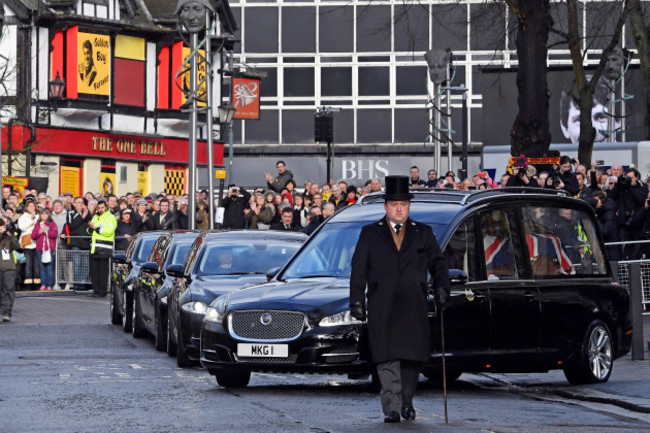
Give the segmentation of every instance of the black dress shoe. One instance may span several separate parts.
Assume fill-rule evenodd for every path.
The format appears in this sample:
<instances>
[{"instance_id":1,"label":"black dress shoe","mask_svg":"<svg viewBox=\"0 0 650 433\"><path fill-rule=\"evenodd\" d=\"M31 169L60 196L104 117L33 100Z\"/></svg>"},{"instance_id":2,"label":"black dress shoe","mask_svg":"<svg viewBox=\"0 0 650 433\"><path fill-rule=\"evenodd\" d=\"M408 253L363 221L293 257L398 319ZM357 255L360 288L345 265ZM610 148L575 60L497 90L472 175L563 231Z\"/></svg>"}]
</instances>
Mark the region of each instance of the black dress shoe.
<instances>
[{"instance_id":1,"label":"black dress shoe","mask_svg":"<svg viewBox=\"0 0 650 433\"><path fill-rule=\"evenodd\" d=\"M386 417L385 415L384 422L387 423L399 423L400 421L400 417L399 413L395 411L391 411Z\"/></svg>"},{"instance_id":2,"label":"black dress shoe","mask_svg":"<svg viewBox=\"0 0 650 433\"><path fill-rule=\"evenodd\" d=\"M413 407L403 407L401 413L402 417L406 420L414 420L416 417L416 413Z\"/></svg>"}]
</instances>

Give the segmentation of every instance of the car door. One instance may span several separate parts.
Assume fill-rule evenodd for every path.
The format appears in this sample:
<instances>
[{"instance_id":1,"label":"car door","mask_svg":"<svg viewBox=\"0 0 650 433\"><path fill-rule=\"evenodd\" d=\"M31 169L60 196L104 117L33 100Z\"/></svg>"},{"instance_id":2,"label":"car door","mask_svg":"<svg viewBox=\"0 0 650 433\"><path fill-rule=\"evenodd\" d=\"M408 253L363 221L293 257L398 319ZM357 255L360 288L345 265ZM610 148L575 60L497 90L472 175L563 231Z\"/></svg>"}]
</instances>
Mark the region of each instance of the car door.
<instances>
[{"instance_id":1,"label":"car door","mask_svg":"<svg viewBox=\"0 0 650 433\"><path fill-rule=\"evenodd\" d=\"M520 224L515 206L485 210L480 215L480 226L483 256L480 261L485 264L486 286L490 290L491 310L490 325L491 329L490 346L491 358L493 362L507 362L506 358L516 355L518 357L527 355L535 356L539 347L541 312L541 307L538 287L532 281L527 270L522 247L522 237L519 230Z\"/></svg>"},{"instance_id":2,"label":"car door","mask_svg":"<svg viewBox=\"0 0 650 433\"><path fill-rule=\"evenodd\" d=\"M444 250L450 269L460 269L467 275L467 281L463 283L452 283L449 303L444 312L445 352L452 355L458 361L472 362L472 358L478 362L479 358L487 356L489 352L490 296L489 292L483 285L478 258L476 218L472 216L461 223L454 231ZM433 340L434 354L439 354L441 345L440 314L434 314L435 310L432 297L429 297L430 309L430 320Z\"/></svg>"},{"instance_id":3,"label":"car door","mask_svg":"<svg viewBox=\"0 0 650 433\"><path fill-rule=\"evenodd\" d=\"M160 237L155 245L150 258L150 262L156 263L157 267L153 272L141 270L140 298L141 302L141 312L143 320L148 328L152 328L155 323L155 302L156 294L162 280L162 266L165 262L168 250L172 240L172 234L166 234Z\"/></svg>"}]
</instances>

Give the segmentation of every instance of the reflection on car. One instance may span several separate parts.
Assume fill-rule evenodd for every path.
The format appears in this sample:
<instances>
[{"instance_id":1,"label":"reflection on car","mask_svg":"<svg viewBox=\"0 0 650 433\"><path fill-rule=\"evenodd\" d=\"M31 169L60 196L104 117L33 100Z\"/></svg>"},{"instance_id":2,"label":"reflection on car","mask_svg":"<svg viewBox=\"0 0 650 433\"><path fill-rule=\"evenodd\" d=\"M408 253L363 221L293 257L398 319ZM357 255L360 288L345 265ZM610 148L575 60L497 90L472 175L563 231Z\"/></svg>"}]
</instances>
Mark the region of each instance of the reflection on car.
<instances>
[{"instance_id":1,"label":"reflection on car","mask_svg":"<svg viewBox=\"0 0 650 433\"><path fill-rule=\"evenodd\" d=\"M168 337L167 342L168 353L176 353L178 367L187 367L198 363L201 325L207 306L217 297L245 287L267 281L266 273L269 269L281 267L290 259L308 237L301 233L271 231L239 231L204 232L197 237L189 250L187 260L183 266L177 265L168 266L166 272L175 279L167 298Z\"/></svg>"},{"instance_id":2,"label":"reflection on car","mask_svg":"<svg viewBox=\"0 0 650 433\"><path fill-rule=\"evenodd\" d=\"M537 188L515 188L474 192L458 191L414 192L415 197L411 202L411 219L431 225L448 261L452 286L451 297L444 314L445 346L448 379L456 379L463 372L497 371L502 372L563 370L572 384L608 381L615 359L629 352L632 332L628 294L625 288L614 283L593 211L587 203L556 191ZM296 255L271 281L220 297L211 304L205 315L201 337L201 362L222 386L246 386L252 371L340 373L356 377L372 373L372 361L368 354L365 325L349 315L349 286L350 262L361 228L384 217L383 201L380 196L370 196L357 205L344 208L319 227ZM431 358L424 368L423 375L434 380L441 378L440 318L432 296L428 299L432 340L430 344Z\"/></svg>"}]
</instances>

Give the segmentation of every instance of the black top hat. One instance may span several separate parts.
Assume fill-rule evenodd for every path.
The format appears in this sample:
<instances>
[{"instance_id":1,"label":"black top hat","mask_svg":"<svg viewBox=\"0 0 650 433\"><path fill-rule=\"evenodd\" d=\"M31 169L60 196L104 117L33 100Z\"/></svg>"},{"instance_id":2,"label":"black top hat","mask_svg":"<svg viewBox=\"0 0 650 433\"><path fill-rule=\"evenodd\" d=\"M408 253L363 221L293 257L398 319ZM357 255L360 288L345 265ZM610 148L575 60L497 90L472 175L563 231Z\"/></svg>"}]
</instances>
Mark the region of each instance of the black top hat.
<instances>
[{"instance_id":1,"label":"black top hat","mask_svg":"<svg viewBox=\"0 0 650 433\"><path fill-rule=\"evenodd\" d=\"M409 176L390 175L385 177L385 185L386 185L384 197L385 201L394 200L410 200L414 197L413 194L409 193Z\"/></svg>"}]
</instances>

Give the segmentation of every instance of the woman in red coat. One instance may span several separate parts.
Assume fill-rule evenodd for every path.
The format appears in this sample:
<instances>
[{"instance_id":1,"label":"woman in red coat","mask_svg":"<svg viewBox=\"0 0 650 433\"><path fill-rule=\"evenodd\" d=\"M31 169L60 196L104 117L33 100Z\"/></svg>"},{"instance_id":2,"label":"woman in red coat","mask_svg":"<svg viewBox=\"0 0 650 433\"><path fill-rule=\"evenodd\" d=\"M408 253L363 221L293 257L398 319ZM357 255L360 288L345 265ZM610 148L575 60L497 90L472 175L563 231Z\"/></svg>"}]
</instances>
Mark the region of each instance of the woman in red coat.
<instances>
[{"instance_id":1,"label":"woman in red coat","mask_svg":"<svg viewBox=\"0 0 650 433\"><path fill-rule=\"evenodd\" d=\"M36 224L33 229L31 237L36 243L36 251L41 277L41 285L40 290L51 290L54 283L54 260L56 248L56 241L58 233L57 227L52 218L50 209L43 209L40 213L40 219ZM48 253L49 250L49 261L47 257Z\"/></svg>"}]
</instances>

